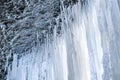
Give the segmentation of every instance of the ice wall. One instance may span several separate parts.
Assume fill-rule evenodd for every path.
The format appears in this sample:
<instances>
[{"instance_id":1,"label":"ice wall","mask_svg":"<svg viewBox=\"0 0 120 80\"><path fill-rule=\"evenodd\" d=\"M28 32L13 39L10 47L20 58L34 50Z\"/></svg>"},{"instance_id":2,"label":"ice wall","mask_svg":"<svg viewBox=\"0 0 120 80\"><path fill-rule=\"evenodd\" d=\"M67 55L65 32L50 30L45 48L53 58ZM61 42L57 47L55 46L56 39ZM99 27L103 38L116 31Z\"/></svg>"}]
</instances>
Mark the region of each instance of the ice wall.
<instances>
[{"instance_id":1,"label":"ice wall","mask_svg":"<svg viewBox=\"0 0 120 80\"><path fill-rule=\"evenodd\" d=\"M62 11L60 17L62 17L61 32L60 36L56 34L58 25L56 25L53 31L52 41L51 42L51 38L48 33L46 38L45 40L45 44L39 45L33 48L31 52L25 52L29 54L23 56L19 59L18 60L18 55L14 54L12 65L10 66L9 67L8 71L7 80L119 80L120 78L120 47L120 26L119 28L120 22L120 7L119 0L90 0L86 0L83 4L81 0L78 3L72 6L66 8L62 7L61 9Z\"/></svg>"}]
</instances>

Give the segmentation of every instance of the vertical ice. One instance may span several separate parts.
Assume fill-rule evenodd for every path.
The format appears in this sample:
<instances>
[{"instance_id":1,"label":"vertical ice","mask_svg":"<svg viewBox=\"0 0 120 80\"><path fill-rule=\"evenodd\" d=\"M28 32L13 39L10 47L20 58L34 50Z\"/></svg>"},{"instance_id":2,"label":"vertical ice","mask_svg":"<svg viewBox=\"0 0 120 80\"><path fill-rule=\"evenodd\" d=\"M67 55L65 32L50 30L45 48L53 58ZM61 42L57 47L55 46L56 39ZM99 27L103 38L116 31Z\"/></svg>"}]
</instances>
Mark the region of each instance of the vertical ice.
<instances>
[{"instance_id":1,"label":"vertical ice","mask_svg":"<svg viewBox=\"0 0 120 80\"><path fill-rule=\"evenodd\" d=\"M61 27L62 29L61 36L57 36L56 33L56 27L54 30L53 41L50 41L49 36L50 35L46 35L48 36L45 41L45 44L39 45L33 48L31 52L26 52L30 54L24 55L19 59L18 60L18 55L14 55L12 66L9 66L8 71L7 80L120 80L120 49L120 26L120 1L118 0L88 0L84 0L86 1L84 5L82 5L81 0L79 0L77 4L76 4L71 7L65 8L63 6L63 11L62 11L60 16L62 16L62 23Z\"/></svg>"}]
</instances>

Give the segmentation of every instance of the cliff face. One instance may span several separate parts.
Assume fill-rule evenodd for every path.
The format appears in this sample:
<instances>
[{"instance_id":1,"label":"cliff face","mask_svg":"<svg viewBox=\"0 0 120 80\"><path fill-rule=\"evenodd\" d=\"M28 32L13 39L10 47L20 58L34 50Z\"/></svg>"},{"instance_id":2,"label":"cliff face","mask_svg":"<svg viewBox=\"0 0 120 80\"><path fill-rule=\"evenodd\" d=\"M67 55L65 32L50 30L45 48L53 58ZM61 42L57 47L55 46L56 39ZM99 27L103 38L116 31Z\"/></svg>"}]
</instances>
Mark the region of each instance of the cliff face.
<instances>
[{"instance_id":1,"label":"cliff face","mask_svg":"<svg viewBox=\"0 0 120 80\"><path fill-rule=\"evenodd\" d=\"M59 26L55 28L57 28L57 33L59 36L61 29L61 25L60 27L62 20L60 16L59 16L61 12L63 6L67 8L68 6L72 6L73 4L77 3L77 0L39 0L0 0L0 80L6 80L7 68L8 65L11 65L11 63L13 59L13 54L17 54L21 56L24 52L32 50L31 49L31 48L38 45L38 41L40 42L39 45L43 44L47 34L51 35L51 37L52 37L54 28L56 27L54 26L59 24ZM52 40L52 38L50 39ZM19 56L18 58L20 58ZM5 66L6 64L6 68Z\"/></svg>"}]
</instances>

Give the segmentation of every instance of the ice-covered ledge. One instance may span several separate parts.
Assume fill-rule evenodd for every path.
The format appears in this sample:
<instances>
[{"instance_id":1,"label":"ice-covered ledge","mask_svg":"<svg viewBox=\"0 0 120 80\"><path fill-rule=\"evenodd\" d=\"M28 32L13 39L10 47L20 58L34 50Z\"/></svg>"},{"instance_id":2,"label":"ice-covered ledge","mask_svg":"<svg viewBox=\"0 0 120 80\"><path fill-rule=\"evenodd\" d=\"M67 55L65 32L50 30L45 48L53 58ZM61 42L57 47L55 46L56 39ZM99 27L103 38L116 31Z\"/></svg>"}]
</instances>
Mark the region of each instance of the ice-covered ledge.
<instances>
[{"instance_id":1,"label":"ice-covered ledge","mask_svg":"<svg viewBox=\"0 0 120 80\"><path fill-rule=\"evenodd\" d=\"M45 35L48 34L52 37L54 28L55 28L56 25L60 25L58 26L57 27L57 33L58 35L61 34L61 24L62 20L59 16L61 13L61 4L62 0L1 0L0 3L0 79L5 80L6 80L6 78L7 70L8 66L12 64L14 54L16 54L19 56L16 58L20 59L22 55L24 55L34 47L37 46L38 46L38 41L40 46L42 44L44 43L47 36ZM64 0L64 5L68 5L75 3L76 0L72 1L73 0ZM51 37L51 42L52 40L52 38ZM6 64L6 68L5 66Z\"/></svg>"}]
</instances>

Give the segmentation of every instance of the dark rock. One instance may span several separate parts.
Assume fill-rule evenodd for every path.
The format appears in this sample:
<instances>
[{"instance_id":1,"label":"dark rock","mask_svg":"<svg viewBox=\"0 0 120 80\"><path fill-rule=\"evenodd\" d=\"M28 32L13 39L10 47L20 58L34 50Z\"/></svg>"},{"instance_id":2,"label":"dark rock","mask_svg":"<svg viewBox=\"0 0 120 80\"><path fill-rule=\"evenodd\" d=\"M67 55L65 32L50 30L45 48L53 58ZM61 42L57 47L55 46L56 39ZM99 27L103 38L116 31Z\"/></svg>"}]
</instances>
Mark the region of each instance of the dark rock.
<instances>
[{"instance_id":1,"label":"dark rock","mask_svg":"<svg viewBox=\"0 0 120 80\"><path fill-rule=\"evenodd\" d=\"M77 3L79 1L77 0L64 0L63 3L65 7L71 6Z\"/></svg>"}]
</instances>

